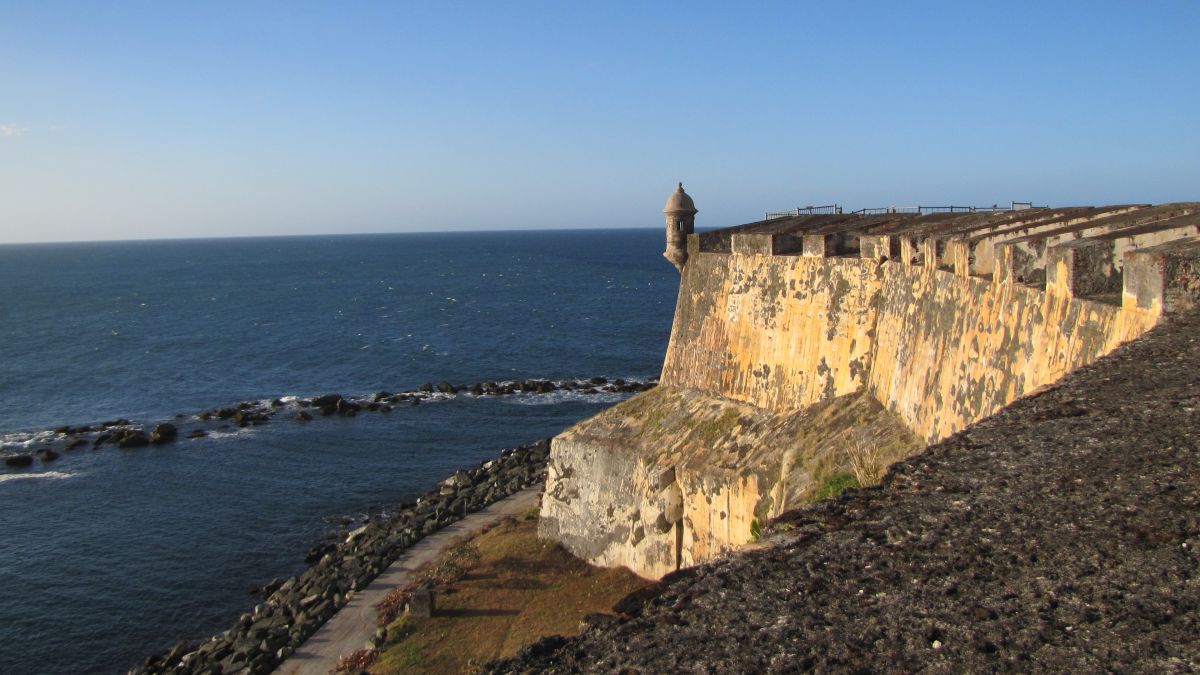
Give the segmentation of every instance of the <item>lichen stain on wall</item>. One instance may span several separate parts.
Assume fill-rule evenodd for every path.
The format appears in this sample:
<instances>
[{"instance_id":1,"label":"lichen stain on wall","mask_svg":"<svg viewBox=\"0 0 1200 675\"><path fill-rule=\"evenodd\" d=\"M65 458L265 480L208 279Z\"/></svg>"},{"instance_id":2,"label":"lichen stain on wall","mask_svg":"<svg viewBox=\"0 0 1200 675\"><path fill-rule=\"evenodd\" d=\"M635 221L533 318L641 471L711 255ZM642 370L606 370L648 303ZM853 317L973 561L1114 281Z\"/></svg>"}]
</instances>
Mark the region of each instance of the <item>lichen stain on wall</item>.
<instances>
[{"instance_id":1,"label":"lichen stain on wall","mask_svg":"<svg viewBox=\"0 0 1200 675\"><path fill-rule=\"evenodd\" d=\"M765 408L794 409L858 390L865 384L870 361L870 340L865 337L874 322L875 307L871 300L879 281L871 274L872 262L855 259L825 259L784 256L701 254L685 267L672 335L662 374L662 383L669 386L692 387Z\"/></svg>"},{"instance_id":2,"label":"lichen stain on wall","mask_svg":"<svg viewBox=\"0 0 1200 675\"><path fill-rule=\"evenodd\" d=\"M1149 329L1155 321L1153 314L1031 289L1019 284L1000 284L933 271L887 265L879 299L873 364L868 386L873 395L898 414L913 431L933 443L996 411L1026 393L1053 382Z\"/></svg>"}]
</instances>

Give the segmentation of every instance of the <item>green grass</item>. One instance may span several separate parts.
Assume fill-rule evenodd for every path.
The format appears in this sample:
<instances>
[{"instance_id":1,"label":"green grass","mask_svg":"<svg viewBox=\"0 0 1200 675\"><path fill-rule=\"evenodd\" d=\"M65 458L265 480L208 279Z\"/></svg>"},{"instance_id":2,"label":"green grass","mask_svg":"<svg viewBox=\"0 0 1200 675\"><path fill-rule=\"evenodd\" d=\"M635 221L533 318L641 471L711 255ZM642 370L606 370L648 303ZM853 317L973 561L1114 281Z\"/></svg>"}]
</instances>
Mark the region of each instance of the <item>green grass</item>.
<instances>
[{"instance_id":1,"label":"green grass","mask_svg":"<svg viewBox=\"0 0 1200 675\"><path fill-rule=\"evenodd\" d=\"M859 483L852 473L835 473L827 476L821 483L814 496L814 500L821 500L835 497L845 490L859 487Z\"/></svg>"}]
</instances>

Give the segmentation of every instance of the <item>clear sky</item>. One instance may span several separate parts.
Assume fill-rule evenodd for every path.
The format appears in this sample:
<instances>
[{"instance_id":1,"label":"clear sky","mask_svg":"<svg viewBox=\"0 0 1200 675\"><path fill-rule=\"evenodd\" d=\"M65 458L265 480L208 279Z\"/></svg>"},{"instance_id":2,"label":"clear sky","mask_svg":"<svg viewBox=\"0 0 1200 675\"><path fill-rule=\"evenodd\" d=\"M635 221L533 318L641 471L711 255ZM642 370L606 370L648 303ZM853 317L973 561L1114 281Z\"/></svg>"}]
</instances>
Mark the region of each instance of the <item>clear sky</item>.
<instances>
[{"instance_id":1,"label":"clear sky","mask_svg":"<svg viewBox=\"0 0 1200 675\"><path fill-rule=\"evenodd\" d=\"M428 230L659 226L662 203L680 179L697 202L701 227L759 219L762 211L836 202L849 206L1006 203L1012 200L1060 205L1200 200L1200 2L845 2L729 3L601 2L73 2L8 0L0 4L0 242Z\"/></svg>"}]
</instances>

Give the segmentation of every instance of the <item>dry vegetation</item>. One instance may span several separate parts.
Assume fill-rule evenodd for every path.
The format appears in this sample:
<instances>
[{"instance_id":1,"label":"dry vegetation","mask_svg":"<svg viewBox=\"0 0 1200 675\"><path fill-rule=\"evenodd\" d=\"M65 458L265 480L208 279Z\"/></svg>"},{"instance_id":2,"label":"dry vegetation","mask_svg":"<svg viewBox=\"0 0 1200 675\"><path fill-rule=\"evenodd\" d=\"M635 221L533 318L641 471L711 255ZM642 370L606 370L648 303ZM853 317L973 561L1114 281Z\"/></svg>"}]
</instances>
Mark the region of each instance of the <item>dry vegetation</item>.
<instances>
[{"instance_id":1,"label":"dry vegetation","mask_svg":"<svg viewBox=\"0 0 1200 675\"><path fill-rule=\"evenodd\" d=\"M852 471L859 486L867 487L878 484L886 467L881 455L879 443L864 430L860 430L852 434L845 451Z\"/></svg>"},{"instance_id":2,"label":"dry vegetation","mask_svg":"<svg viewBox=\"0 0 1200 675\"><path fill-rule=\"evenodd\" d=\"M556 544L536 537L536 516L532 513L517 519L503 522L475 539L448 552L438 563L420 573L419 582L396 594L387 605L402 607L409 592L423 584L434 587L438 609L432 618L420 619L399 613L388 623L388 639L369 668L371 673L471 673L494 658L512 655L521 647L549 634L576 635L584 615L609 611L616 600L650 583L623 569L595 568L573 557Z\"/></svg>"}]
</instances>

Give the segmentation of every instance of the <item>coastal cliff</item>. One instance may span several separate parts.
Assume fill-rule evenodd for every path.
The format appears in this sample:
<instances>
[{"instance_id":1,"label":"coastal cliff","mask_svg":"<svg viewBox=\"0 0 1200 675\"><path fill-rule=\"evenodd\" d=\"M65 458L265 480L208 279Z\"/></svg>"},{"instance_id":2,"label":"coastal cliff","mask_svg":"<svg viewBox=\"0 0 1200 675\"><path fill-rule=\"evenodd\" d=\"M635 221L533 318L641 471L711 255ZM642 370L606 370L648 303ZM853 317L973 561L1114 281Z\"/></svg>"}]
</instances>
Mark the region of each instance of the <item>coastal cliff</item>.
<instances>
[{"instance_id":1,"label":"coastal cliff","mask_svg":"<svg viewBox=\"0 0 1200 675\"><path fill-rule=\"evenodd\" d=\"M822 481L848 470L855 451L883 467L967 427L1144 333L1167 316L1195 305L1199 287L1196 203L1156 207L1128 206L976 213L796 215L688 237L674 322L659 387L574 426L553 440L540 532L596 565L623 565L650 579L717 557L756 538L764 523L811 498Z\"/></svg>"}]
</instances>

